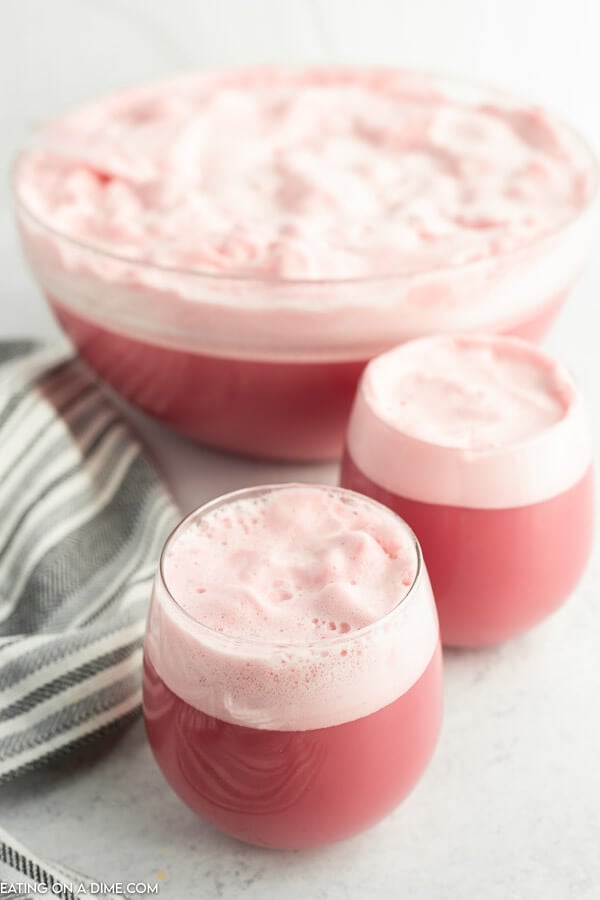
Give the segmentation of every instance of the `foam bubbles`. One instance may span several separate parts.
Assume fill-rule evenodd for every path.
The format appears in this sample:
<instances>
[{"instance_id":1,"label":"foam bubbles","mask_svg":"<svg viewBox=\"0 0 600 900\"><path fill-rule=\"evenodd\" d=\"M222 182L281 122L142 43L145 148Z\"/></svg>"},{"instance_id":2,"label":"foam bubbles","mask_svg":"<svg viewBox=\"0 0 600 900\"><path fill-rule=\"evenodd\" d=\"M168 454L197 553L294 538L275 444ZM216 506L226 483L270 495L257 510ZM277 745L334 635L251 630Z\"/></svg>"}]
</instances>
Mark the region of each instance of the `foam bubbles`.
<instances>
[{"instance_id":1,"label":"foam bubbles","mask_svg":"<svg viewBox=\"0 0 600 900\"><path fill-rule=\"evenodd\" d=\"M362 629L390 611L408 591L417 573L417 556L412 535L400 520L366 500L321 488L295 487L255 497L241 499L212 511L179 534L171 546L164 562L164 574L168 588L182 608L200 623L233 635L263 640L307 641Z\"/></svg>"},{"instance_id":2,"label":"foam bubbles","mask_svg":"<svg viewBox=\"0 0 600 900\"><path fill-rule=\"evenodd\" d=\"M341 278L432 267L486 258L522 245L571 218L589 194L579 156L561 127L539 110L482 89L479 102L454 102L453 88L428 77L397 71L335 69L267 69L192 76L107 97L51 124L35 149L28 152L19 185L21 193L38 218L78 239L152 263L207 271L289 278Z\"/></svg>"},{"instance_id":3,"label":"foam bubbles","mask_svg":"<svg viewBox=\"0 0 600 900\"><path fill-rule=\"evenodd\" d=\"M518 338L489 335L442 335L411 341L377 357L367 366L352 410L346 443L352 461L370 480L398 496L427 503L474 508L512 508L544 501L570 488L583 475L591 460L591 442L585 409L574 382L564 367L542 350Z\"/></svg>"},{"instance_id":4,"label":"foam bubbles","mask_svg":"<svg viewBox=\"0 0 600 900\"><path fill-rule=\"evenodd\" d=\"M337 724L367 715L395 700L415 683L430 661L438 640L437 618L427 574L420 562L412 533L397 516L369 499L338 489L291 484L244 496L183 525L173 538L163 561L164 580L155 581L145 648L159 675L177 695L195 707L226 721L258 728L303 730ZM220 539L225 529L230 537L227 548Z\"/></svg>"},{"instance_id":5,"label":"foam bubbles","mask_svg":"<svg viewBox=\"0 0 600 900\"><path fill-rule=\"evenodd\" d=\"M560 366L544 353L521 341L467 336L444 336L415 342L381 356L371 365L365 378L365 391L373 408L399 431L425 441L443 446L474 450L488 450L513 444L531 437L552 426L565 416L572 394L571 380L566 380Z\"/></svg>"}]
</instances>

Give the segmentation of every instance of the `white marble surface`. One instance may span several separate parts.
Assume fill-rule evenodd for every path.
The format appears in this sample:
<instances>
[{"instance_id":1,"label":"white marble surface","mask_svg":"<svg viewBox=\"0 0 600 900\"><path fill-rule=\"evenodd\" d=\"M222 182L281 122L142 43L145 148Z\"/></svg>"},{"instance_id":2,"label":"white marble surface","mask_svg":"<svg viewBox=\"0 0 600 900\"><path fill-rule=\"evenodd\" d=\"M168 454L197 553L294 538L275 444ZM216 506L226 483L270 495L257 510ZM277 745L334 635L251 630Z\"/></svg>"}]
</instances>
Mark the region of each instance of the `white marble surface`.
<instances>
[{"instance_id":1,"label":"white marble surface","mask_svg":"<svg viewBox=\"0 0 600 900\"><path fill-rule=\"evenodd\" d=\"M255 898L383 900L595 900L600 894L600 607L597 588L600 578L600 549L598 545L583 582L563 609L532 633L492 651L446 654L446 714L441 740L431 767L413 794L392 816L368 833L333 848L306 853L269 853L232 842L199 821L167 788L151 758L140 722L120 736L0 790L0 822L37 850L104 880L160 880L162 898ZM568 3L474 0L409 4L373 0L369 4L328 0L292 4L279 0L223 0L219 3L147 0L105 0L100 4L60 0L3 0L0 42L0 162L2 169L33 123L105 88L191 66L259 61L348 60L403 62L472 73L527 90L570 114L593 135L600 135L596 93L600 67L596 48L600 6L593 0L572 0ZM335 480L335 467L274 466L227 457L194 446L136 415L137 421L184 510L227 489L276 479ZM574 368L586 392L599 448L600 355L600 239L594 261L547 344ZM33 335L50 340L58 332L21 259L8 208L8 191L0 190L0 336Z\"/></svg>"}]
</instances>

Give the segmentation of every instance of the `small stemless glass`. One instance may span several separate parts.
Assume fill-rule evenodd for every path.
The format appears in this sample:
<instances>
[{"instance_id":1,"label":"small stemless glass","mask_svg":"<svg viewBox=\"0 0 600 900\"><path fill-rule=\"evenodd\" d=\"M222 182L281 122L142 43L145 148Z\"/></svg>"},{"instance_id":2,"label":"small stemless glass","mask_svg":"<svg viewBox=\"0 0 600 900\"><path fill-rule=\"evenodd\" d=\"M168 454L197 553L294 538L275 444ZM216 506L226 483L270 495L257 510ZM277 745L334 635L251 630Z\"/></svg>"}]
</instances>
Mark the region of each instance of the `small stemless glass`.
<instances>
[{"instance_id":1,"label":"small stemless glass","mask_svg":"<svg viewBox=\"0 0 600 900\"><path fill-rule=\"evenodd\" d=\"M453 338L437 337L411 342L373 360L365 371L355 399L341 470L340 484L382 502L401 516L416 532L426 558L438 610L443 644L455 646L482 646L499 642L532 627L559 607L577 585L590 553L593 539L594 499L591 442L584 406L573 380L561 366L560 375L566 406L563 418L531 437L507 446L466 449L416 438L399 427L375 398L375 383L383 374L383 367L406 364L407 355ZM547 365L551 358L538 348L514 338L486 335L460 337L463 344L479 343L489 348L507 346ZM397 393L390 403L403 403L403 397Z\"/></svg>"},{"instance_id":2,"label":"small stemless glass","mask_svg":"<svg viewBox=\"0 0 600 900\"><path fill-rule=\"evenodd\" d=\"M170 591L163 562L168 551L181 535L212 511L239 500L287 489L285 484L237 491L204 505L184 519L166 542L154 587L145 641L143 699L146 729L153 753L166 779L183 800L202 817L230 835L253 844L276 848L299 848L324 845L363 830L390 812L409 792L423 772L433 752L439 732L442 708L442 668L437 617L428 576L413 534L417 575L393 609L366 627L316 641L288 643L249 639L220 632L192 618ZM346 498L355 496L339 488L318 487ZM362 497L384 516L394 515L388 509Z\"/></svg>"}]
</instances>

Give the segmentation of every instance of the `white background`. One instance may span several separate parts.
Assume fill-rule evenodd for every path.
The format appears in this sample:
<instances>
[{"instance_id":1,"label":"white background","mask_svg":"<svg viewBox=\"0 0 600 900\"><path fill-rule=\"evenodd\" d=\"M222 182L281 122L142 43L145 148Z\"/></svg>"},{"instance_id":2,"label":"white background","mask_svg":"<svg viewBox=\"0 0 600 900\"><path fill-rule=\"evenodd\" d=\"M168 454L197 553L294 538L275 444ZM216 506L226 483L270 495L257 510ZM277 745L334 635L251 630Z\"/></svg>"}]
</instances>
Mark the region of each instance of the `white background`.
<instances>
[{"instance_id":1,"label":"white background","mask_svg":"<svg viewBox=\"0 0 600 900\"><path fill-rule=\"evenodd\" d=\"M493 651L446 655L446 717L439 749L425 779L410 799L389 819L364 836L317 854L270 854L233 843L198 821L166 788L153 765L139 724L115 747L107 745L0 790L0 821L33 847L105 880L156 879L158 870L167 874L160 895L185 900L190 896L289 900L387 898L430 900L596 900L600 895L600 665L600 606L597 601L600 558L597 552L581 586L563 610L533 633ZM410 65L473 76L517 90L561 112L600 146L600 0L239 0L2 0L0 7L0 337L19 334L51 338L57 331L22 261L12 224L8 178L10 159L33 127L71 106L110 89L190 68L254 63L355 62ZM213 454L140 419L142 430L159 458L183 509L237 485L290 478L335 480L335 467L277 467ZM547 344L574 368L586 392L599 439L596 411L600 401L599 316L600 264L595 259Z\"/></svg>"}]
</instances>

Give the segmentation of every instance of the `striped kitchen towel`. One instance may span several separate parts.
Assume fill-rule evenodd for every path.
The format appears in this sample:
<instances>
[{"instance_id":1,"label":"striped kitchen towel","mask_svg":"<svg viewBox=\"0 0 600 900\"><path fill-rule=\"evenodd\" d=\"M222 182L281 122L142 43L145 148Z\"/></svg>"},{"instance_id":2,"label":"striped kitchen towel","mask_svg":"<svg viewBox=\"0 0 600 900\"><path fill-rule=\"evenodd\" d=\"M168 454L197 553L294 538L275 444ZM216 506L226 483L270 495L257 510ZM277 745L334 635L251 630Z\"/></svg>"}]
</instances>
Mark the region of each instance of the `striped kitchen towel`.
<instances>
[{"instance_id":1,"label":"striped kitchen towel","mask_svg":"<svg viewBox=\"0 0 600 900\"><path fill-rule=\"evenodd\" d=\"M23 342L0 343L0 783L56 757L136 715L140 704L141 649L147 605L162 543L178 517L174 505L117 408L81 364L62 348L39 348Z\"/></svg>"},{"instance_id":2,"label":"striped kitchen towel","mask_svg":"<svg viewBox=\"0 0 600 900\"><path fill-rule=\"evenodd\" d=\"M99 895L105 900L126 900L131 896L124 891L133 888L136 894L142 892L135 883L123 887L120 883L115 886L96 881L54 861L42 859L27 849L0 827L0 896L25 900L33 900L41 895L62 900L77 900L93 895Z\"/></svg>"}]
</instances>

